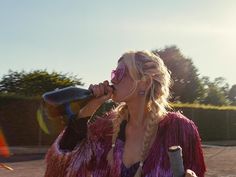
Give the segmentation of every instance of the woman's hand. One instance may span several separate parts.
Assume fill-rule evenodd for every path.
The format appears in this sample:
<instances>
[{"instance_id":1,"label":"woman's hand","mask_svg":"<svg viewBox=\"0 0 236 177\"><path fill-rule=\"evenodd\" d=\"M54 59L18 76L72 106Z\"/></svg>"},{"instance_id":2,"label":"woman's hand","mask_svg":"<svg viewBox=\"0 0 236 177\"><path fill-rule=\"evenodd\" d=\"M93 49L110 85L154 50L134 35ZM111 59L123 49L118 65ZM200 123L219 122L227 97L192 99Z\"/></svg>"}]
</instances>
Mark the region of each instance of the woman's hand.
<instances>
[{"instance_id":1,"label":"woman's hand","mask_svg":"<svg viewBox=\"0 0 236 177\"><path fill-rule=\"evenodd\" d=\"M187 169L185 175L185 177L196 177L198 176L194 173L196 172L191 171L193 170Z\"/></svg>"},{"instance_id":2,"label":"woman's hand","mask_svg":"<svg viewBox=\"0 0 236 177\"><path fill-rule=\"evenodd\" d=\"M110 99L113 92L113 89L110 85L109 87L109 82L107 80L102 83L96 84L95 85L91 84L89 87L89 91L90 90L94 93L92 94L96 97L90 101L101 105L103 103L109 99Z\"/></svg>"},{"instance_id":3,"label":"woman's hand","mask_svg":"<svg viewBox=\"0 0 236 177\"><path fill-rule=\"evenodd\" d=\"M112 97L113 89L110 85L109 87L109 82L107 80L102 83L97 84L93 85L92 84L89 86L89 90L93 92L94 98L89 101L86 106L85 106L80 110L79 117L86 117L90 116L97 110L99 106Z\"/></svg>"}]
</instances>

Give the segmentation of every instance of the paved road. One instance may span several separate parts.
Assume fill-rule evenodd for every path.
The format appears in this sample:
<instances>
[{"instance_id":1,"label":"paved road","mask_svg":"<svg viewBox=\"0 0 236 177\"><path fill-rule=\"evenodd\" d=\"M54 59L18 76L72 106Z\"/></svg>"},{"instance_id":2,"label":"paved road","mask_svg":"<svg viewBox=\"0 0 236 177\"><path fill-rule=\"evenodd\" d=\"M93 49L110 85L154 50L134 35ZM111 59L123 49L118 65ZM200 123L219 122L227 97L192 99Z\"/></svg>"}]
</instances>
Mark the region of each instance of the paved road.
<instances>
[{"instance_id":1,"label":"paved road","mask_svg":"<svg viewBox=\"0 0 236 177\"><path fill-rule=\"evenodd\" d=\"M232 146L234 147L217 147L203 148L204 152L204 155L207 167L207 172L206 176L209 177L236 177L236 146Z\"/></svg>"},{"instance_id":2,"label":"paved road","mask_svg":"<svg viewBox=\"0 0 236 177\"><path fill-rule=\"evenodd\" d=\"M236 177L236 148L235 146L233 147L203 147L205 159L207 166L208 170L206 176L207 177ZM23 157L17 159L17 160L22 162L7 162L6 164L13 168L15 170L13 171L8 171L4 169L0 168L0 177L43 177L44 171L45 171L45 167L44 160L40 159L41 160L31 160L34 159L41 158L36 156L32 156L24 159ZM20 161L22 160L26 160L29 159L29 161Z\"/></svg>"},{"instance_id":3,"label":"paved road","mask_svg":"<svg viewBox=\"0 0 236 177\"><path fill-rule=\"evenodd\" d=\"M14 169L14 171L10 171L0 168L0 177L43 177L44 171L45 171L45 167L44 160L35 160L31 161L16 162L12 163L5 163L8 165L12 168Z\"/></svg>"}]
</instances>

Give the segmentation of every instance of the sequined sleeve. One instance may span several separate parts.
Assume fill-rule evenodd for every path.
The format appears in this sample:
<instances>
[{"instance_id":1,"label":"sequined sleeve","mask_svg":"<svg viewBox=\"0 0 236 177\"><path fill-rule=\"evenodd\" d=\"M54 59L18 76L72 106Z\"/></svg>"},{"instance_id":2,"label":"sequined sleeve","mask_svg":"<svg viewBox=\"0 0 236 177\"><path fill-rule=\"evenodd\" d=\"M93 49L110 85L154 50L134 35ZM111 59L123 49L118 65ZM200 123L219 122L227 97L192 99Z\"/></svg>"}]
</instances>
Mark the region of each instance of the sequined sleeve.
<instances>
[{"instance_id":1,"label":"sequined sleeve","mask_svg":"<svg viewBox=\"0 0 236 177\"><path fill-rule=\"evenodd\" d=\"M168 115L173 117L170 120L170 128L168 134L169 132L169 140L167 141L171 142L168 146L175 145L179 145L182 147L183 155L183 159L185 170L187 169L191 169L192 170L196 173L198 177L204 177L204 174L206 170L203 154L203 152L201 146L201 141L197 127L194 122L186 117L180 113L176 112L178 113L172 113Z\"/></svg>"},{"instance_id":2,"label":"sequined sleeve","mask_svg":"<svg viewBox=\"0 0 236 177\"><path fill-rule=\"evenodd\" d=\"M75 177L79 176L83 177L93 174L94 177L105 177L109 172L109 168L107 163L106 156L108 152L111 147L112 127L112 122L113 112L107 113L102 116L95 116L96 121L91 123L87 123L86 119L76 122L78 127L70 125L60 134L52 146L48 151L46 156L47 166L45 177L55 177L62 176Z\"/></svg>"}]
</instances>

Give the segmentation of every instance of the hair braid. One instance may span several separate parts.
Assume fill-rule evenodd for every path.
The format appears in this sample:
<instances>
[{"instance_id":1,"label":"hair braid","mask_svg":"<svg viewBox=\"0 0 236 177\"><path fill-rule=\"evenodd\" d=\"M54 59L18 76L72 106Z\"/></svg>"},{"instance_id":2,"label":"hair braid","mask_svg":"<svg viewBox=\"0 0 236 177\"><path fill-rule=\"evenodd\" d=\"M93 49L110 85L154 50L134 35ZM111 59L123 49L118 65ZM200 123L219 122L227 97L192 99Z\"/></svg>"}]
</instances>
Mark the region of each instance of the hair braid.
<instances>
[{"instance_id":1,"label":"hair braid","mask_svg":"<svg viewBox=\"0 0 236 177\"><path fill-rule=\"evenodd\" d=\"M155 87L152 87L150 93L150 100L148 105L149 107L150 112L149 113L149 117L147 121L147 125L146 130L144 134L143 144L141 154L141 159L138 170L137 171L135 175L135 177L141 177L142 175L142 169L143 163L147 156L150 149L151 141L153 136L157 130L158 126L157 126L161 118L160 111L160 106L156 101L153 96L154 91Z\"/></svg>"},{"instance_id":2,"label":"hair braid","mask_svg":"<svg viewBox=\"0 0 236 177\"><path fill-rule=\"evenodd\" d=\"M118 114L116 116L113 120L113 130L112 141L112 145L111 149L108 153L107 158L108 161L111 166L113 165L114 157L113 159L114 148L118 134L120 130L120 125L122 121L122 120L127 119L128 115L128 108L126 104L125 103L121 103L120 105L116 107L114 111Z\"/></svg>"},{"instance_id":3,"label":"hair braid","mask_svg":"<svg viewBox=\"0 0 236 177\"><path fill-rule=\"evenodd\" d=\"M138 67L139 71L141 74L141 76L148 75L152 77L152 84L149 93L149 99L148 104L147 106L150 112L150 115L147 121L147 127L145 132L144 135L143 145L141 153L141 160L140 165L135 175L135 177L141 177L142 175L142 170L143 162L146 158L150 149L150 144L153 136L155 132L157 132L158 127L157 125L162 118L165 113L166 115L166 107L169 107L168 100L169 95L170 79L170 75L162 60L157 56L152 53L148 52L137 52L136 54L141 62L141 64L137 65L142 67Z\"/></svg>"}]
</instances>

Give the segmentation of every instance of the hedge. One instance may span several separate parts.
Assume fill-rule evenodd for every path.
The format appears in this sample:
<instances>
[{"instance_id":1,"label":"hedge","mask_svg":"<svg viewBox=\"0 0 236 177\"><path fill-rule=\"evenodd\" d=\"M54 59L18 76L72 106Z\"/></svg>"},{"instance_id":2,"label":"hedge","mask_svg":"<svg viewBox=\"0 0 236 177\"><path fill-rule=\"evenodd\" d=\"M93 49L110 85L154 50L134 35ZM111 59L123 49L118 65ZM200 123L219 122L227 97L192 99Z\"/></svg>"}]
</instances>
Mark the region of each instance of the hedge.
<instances>
[{"instance_id":1,"label":"hedge","mask_svg":"<svg viewBox=\"0 0 236 177\"><path fill-rule=\"evenodd\" d=\"M10 96L0 96L0 127L3 131L7 141L10 146L21 146L44 145L50 145L55 139L64 126L63 122L60 120L52 120L45 119L51 134L46 134L39 126L36 116L36 112L40 106L40 98L29 98ZM200 135L203 141L224 140L236 140L236 107L218 107L206 105L176 104L172 104L175 111L180 111L187 117L195 122L198 127ZM107 107L111 108L112 104L108 103ZM106 110L106 104L104 109L104 107L101 108L102 111Z\"/></svg>"}]
</instances>

